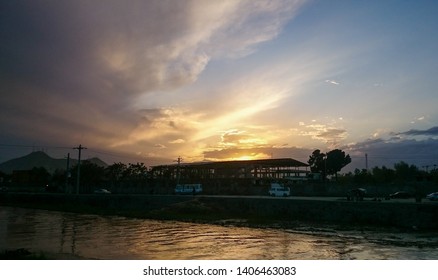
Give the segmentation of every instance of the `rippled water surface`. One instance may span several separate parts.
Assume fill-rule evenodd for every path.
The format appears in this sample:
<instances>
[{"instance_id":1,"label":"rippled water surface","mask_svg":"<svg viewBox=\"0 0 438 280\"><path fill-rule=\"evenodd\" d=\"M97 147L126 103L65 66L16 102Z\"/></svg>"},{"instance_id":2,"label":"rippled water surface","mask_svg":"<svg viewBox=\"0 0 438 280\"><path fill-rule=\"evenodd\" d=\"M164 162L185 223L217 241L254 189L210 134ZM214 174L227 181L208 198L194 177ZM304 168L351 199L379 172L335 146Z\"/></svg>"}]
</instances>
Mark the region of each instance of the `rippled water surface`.
<instances>
[{"instance_id":1,"label":"rippled water surface","mask_svg":"<svg viewBox=\"0 0 438 280\"><path fill-rule=\"evenodd\" d=\"M436 233L411 232L379 233L372 231L339 231L332 229L301 228L297 230L275 229L264 229L179 222L146 220L120 217L77 214L20 208L0 207L0 250L23 248L36 252L71 254L88 259L305 259L438 259L438 237Z\"/></svg>"}]
</instances>

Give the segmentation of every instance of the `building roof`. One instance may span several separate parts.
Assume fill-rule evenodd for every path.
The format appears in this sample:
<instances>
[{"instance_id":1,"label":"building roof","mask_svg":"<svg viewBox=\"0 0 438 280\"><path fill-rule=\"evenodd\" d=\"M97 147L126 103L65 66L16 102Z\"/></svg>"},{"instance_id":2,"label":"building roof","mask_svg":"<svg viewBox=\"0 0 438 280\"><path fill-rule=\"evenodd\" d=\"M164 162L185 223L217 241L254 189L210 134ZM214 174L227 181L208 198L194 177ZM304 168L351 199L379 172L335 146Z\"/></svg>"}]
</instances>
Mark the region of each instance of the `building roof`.
<instances>
[{"instance_id":1,"label":"building roof","mask_svg":"<svg viewBox=\"0 0 438 280\"><path fill-rule=\"evenodd\" d=\"M306 167L310 165L291 158L279 158L277 159L270 159L248 160L227 161L207 162L185 163L181 163L181 166L199 168L204 168L208 169L213 168L236 168L248 166L266 167ZM170 166L175 166L178 164L173 164Z\"/></svg>"}]
</instances>

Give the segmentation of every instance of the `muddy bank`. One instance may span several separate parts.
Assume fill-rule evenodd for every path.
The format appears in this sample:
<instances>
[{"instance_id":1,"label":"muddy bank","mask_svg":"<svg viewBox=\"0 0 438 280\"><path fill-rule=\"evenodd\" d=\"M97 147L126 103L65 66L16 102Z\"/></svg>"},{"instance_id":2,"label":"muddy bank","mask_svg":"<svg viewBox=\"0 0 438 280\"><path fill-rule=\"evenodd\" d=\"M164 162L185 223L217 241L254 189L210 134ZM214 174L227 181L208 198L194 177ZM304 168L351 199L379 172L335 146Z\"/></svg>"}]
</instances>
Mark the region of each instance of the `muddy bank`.
<instances>
[{"instance_id":1,"label":"muddy bank","mask_svg":"<svg viewBox=\"0 0 438 280\"><path fill-rule=\"evenodd\" d=\"M302 223L327 223L345 226L370 226L433 230L438 229L436 221L438 214L438 203L382 203L371 201L354 202L343 200L325 200L287 199L255 197L174 196L170 195L76 195L54 194L30 194L6 193L0 195L0 204L4 205L26 207L79 213L88 213L104 215L117 215L140 218L163 219L231 224L236 223L283 226L288 227Z\"/></svg>"},{"instance_id":2,"label":"muddy bank","mask_svg":"<svg viewBox=\"0 0 438 280\"><path fill-rule=\"evenodd\" d=\"M85 260L85 258L69 253L62 253L42 252L40 251L36 252L32 252L27 249L23 248L18 248L20 249L8 250L0 251L0 260Z\"/></svg>"}]
</instances>

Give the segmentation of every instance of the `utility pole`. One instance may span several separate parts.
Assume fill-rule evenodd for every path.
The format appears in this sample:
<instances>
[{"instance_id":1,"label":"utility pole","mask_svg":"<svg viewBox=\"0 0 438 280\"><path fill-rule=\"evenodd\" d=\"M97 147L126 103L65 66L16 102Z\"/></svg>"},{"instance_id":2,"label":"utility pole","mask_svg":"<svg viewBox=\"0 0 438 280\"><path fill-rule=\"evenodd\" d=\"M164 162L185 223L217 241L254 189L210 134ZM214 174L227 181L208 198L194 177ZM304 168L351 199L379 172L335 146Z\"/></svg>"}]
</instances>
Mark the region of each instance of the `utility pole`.
<instances>
[{"instance_id":1,"label":"utility pole","mask_svg":"<svg viewBox=\"0 0 438 280\"><path fill-rule=\"evenodd\" d=\"M324 185L326 188L327 182L327 157L328 159L327 153L323 154L322 155L324 163L324 168L323 175Z\"/></svg>"},{"instance_id":2,"label":"utility pole","mask_svg":"<svg viewBox=\"0 0 438 280\"><path fill-rule=\"evenodd\" d=\"M365 153L366 168L367 173L368 171L368 155L369 154Z\"/></svg>"},{"instance_id":3,"label":"utility pole","mask_svg":"<svg viewBox=\"0 0 438 280\"><path fill-rule=\"evenodd\" d=\"M182 159L180 156L176 159L178 160L176 161L178 165L177 166L177 185L179 185L180 177L180 166Z\"/></svg>"},{"instance_id":4,"label":"utility pole","mask_svg":"<svg viewBox=\"0 0 438 280\"><path fill-rule=\"evenodd\" d=\"M78 162L77 179L76 190L76 194L79 194L80 178L80 169L81 157L81 153L82 149L87 149L86 147L82 147L82 145L77 146L79 147L75 147L72 149L77 149L78 151Z\"/></svg>"},{"instance_id":5,"label":"utility pole","mask_svg":"<svg viewBox=\"0 0 438 280\"><path fill-rule=\"evenodd\" d=\"M70 171L70 166L69 168L70 162L70 153L68 153L67 158L66 174L65 185L65 191L66 193L69 192L69 185L68 181L69 183Z\"/></svg>"}]
</instances>

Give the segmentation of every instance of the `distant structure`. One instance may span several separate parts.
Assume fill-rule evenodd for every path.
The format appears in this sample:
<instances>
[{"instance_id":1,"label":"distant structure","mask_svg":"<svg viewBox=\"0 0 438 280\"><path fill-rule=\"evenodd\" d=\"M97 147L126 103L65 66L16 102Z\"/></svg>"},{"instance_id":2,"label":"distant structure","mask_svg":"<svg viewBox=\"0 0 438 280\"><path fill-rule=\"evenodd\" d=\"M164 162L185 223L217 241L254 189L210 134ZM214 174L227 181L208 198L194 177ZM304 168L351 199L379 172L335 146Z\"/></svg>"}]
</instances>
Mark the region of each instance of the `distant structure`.
<instances>
[{"instance_id":1,"label":"distant structure","mask_svg":"<svg viewBox=\"0 0 438 280\"><path fill-rule=\"evenodd\" d=\"M151 174L153 178L165 180L179 180L183 183L194 183L205 182L210 184L214 181L232 180L235 182L242 180L249 181L256 185L266 181L306 181L310 172L308 169L309 165L291 158L281 158L279 159L245 160L237 161L204 162L192 163L180 163L176 164L155 166L151 168Z\"/></svg>"}]
</instances>

